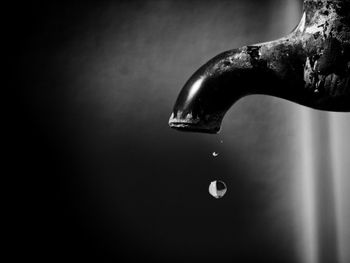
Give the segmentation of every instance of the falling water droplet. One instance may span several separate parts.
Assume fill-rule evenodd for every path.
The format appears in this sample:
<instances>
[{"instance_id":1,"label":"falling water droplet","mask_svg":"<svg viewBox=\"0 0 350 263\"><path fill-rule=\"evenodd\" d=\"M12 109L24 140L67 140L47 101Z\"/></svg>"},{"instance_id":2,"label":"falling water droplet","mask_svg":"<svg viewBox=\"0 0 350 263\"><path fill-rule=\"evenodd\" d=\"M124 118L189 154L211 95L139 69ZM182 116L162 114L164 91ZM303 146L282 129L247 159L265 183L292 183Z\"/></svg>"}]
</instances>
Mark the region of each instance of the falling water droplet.
<instances>
[{"instance_id":1,"label":"falling water droplet","mask_svg":"<svg viewBox=\"0 0 350 263\"><path fill-rule=\"evenodd\" d=\"M214 151L212 154L215 158L216 157L220 154Z\"/></svg>"},{"instance_id":2,"label":"falling water droplet","mask_svg":"<svg viewBox=\"0 0 350 263\"><path fill-rule=\"evenodd\" d=\"M223 181L217 180L213 181L212 181L209 186L209 192L213 197L217 199L222 198L225 194L227 190L226 184Z\"/></svg>"}]
</instances>

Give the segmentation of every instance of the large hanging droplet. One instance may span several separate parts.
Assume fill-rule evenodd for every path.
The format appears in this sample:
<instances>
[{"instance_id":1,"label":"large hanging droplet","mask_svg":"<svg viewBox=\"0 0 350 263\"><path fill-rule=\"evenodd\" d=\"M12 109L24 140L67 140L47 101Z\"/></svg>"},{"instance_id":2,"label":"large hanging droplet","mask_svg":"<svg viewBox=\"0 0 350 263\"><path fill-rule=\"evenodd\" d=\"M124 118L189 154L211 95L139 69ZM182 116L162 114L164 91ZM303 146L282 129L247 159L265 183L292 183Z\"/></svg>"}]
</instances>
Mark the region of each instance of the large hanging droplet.
<instances>
[{"instance_id":1,"label":"large hanging droplet","mask_svg":"<svg viewBox=\"0 0 350 263\"><path fill-rule=\"evenodd\" d=\"M216 181L212 181L209 186L209 193L214 197L218 199L223 197L225 194L227 190L226 184L222 181L218 180L214 180Z\"/></svg>"}]
</instances>

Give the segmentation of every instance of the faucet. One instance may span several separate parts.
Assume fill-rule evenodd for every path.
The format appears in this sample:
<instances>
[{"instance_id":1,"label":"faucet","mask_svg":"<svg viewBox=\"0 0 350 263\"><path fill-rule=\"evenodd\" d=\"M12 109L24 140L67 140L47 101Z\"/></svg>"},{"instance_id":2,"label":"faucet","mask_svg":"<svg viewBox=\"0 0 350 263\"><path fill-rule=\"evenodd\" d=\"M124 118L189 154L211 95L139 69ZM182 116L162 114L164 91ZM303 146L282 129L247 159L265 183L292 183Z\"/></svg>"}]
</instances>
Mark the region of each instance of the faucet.
<instances>
[{"instance_id":1,"label":"faucet","mask_svg":"<svg viewBox=\"0 0 350 263\"><path fill-rule=\"evenodd\" d=\"M304 0L303 14L298 26L291 33L286 36L274 41L244 46L221 53L210 60L196 71L185 84L176 101L169 122L170 127L178 130L208 133L218 133L224 116L233 104L244 96L255 94L263 94L281 98L315 109L327 111L350 112L350 0Z\"/></svg>"}]
</instances>

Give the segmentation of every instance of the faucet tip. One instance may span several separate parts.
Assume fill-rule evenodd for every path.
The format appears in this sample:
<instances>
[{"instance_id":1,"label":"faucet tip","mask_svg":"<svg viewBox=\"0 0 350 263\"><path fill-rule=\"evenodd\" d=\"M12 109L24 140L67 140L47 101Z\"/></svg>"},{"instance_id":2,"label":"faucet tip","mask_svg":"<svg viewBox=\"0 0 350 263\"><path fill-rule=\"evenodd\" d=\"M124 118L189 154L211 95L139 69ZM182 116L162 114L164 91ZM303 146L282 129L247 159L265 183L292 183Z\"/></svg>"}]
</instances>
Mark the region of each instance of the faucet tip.
<instances>
[{"instance_id":1,"label":"faucet tip","mask_svg":"<svg viewBox=\"0 0 350 263\"><path fill-rule=\"evenodd\" d=\"M176 113L172 113L169 120L169 126L174 129L182 131L196 132L203 133L216 134L220 132L220 123L214 122L210 122L204 123L200 118L196 117L195 117L190 113L183 115L181 111Z\"/></svg>"}]
</instances>

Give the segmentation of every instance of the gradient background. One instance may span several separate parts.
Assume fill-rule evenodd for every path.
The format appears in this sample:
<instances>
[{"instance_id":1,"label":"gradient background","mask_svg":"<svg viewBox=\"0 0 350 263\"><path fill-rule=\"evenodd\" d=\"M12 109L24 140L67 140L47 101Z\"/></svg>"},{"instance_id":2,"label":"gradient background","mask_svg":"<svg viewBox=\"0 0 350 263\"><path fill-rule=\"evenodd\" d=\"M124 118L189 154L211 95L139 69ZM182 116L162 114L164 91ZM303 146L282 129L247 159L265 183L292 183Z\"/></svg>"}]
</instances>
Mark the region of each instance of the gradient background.
<instances>
[{"instance_id":1,"label":"gradient background","mask_svg":"<svg viewBox=\"0 0 350 263\"><path fill-rule=\"evenodd\" d=\"M221 133L217 135L182 133L170 129L167 124L175 100L182 86L193 72L209 59L220 52L244 45L276 39L288 33L297 25L302 13L302 0L281 0L189 1L161 0L155 1L112 1L69 3L59 2L26 4L11 7L8 12L16 18L11 33L16 51L10 65L15 71L11 78L19 107L14 107L12 151L16 161L12 164L13 179L20 181L15 209L20 215L13 219L16 226L13 236L16 248L13 258L22 257L44 262L61 261L128 262L138 261L165 262L311 262L349 262L350 183L348 157L350 153L350 118L347 114L319 112L279 99L266 96L250 96L239 101L225 117ZM216 200L208 194L209 182L218 178L226 182L228 191L223 199ZM212 151L219 151L219 157L212 158Z\"/></svg>"}]
</instances>

